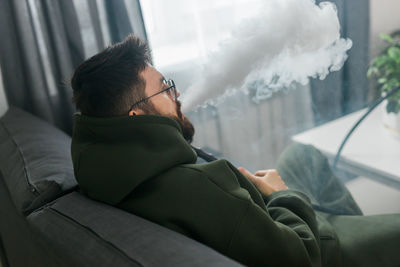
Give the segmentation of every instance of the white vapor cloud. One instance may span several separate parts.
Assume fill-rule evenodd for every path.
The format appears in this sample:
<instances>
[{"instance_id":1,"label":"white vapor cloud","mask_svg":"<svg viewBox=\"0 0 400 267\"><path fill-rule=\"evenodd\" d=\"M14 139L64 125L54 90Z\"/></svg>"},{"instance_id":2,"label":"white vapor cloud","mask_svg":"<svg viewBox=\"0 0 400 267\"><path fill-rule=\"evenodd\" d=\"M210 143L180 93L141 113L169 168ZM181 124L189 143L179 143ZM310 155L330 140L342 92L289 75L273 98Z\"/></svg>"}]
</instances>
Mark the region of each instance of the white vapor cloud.
<instances>
[{"instance_id":1,"label":"white vapor cloud","mask_svg":"<svg viewBox=\"0 0 400 267\"><path fill-rule=\"evenodd\" d=\"M230 38L221 42L217 50L209 55L199 79L195 79L183 96L182 103L184 112L203 104L214 103L218 97L229 95L237 90L247 91L249 87L256 85L256 100L269 97L273 92L289 87L294 83L307 84L310 77L324 79L330 72L339 70L347 58L346 52L353 46L351 40L340 38L340 26L335 5L329 2L323 2L317 5L314 0L269 0L264 3L257 16L246 20L235 27Z\"/></svg>"}]
</instances>

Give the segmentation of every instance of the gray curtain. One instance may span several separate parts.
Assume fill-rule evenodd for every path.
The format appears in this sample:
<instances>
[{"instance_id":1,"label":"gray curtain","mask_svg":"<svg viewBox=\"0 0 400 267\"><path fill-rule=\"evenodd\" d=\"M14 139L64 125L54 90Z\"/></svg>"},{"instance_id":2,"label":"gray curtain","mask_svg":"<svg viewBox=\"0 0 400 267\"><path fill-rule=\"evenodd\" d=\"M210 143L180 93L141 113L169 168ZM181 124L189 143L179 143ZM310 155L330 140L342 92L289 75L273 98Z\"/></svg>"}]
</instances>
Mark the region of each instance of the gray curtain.
<instances>
[{"instance_id":1,"label":"gray curtain","mask_svg":"<svg viewBox=\"0 0 400 267\"><path fill-rule=\"evenodd\" d=\"M72 115L75 110L71 102L72 90L68 84L75 68L85 59L91 56L110 44L121 40L128 34L132 32L146 40L146 35L139 0L67 0L0 0L0 33L2 37L2 43L0 47L0 62L2 71L5 94L9 105L17 106L52 123L61 129L70 134L72 130Z\"/></svg>"},{"instance_id":2,"label":"gray curtain","mask_svg":"<svg viewBox=\"0 0 400 267\"><path fill-rule=\"evenodd\" d=\"M311 80L312 106L316 125L318 125L334 119L364 107L368 101L368 93L369 83L366 77L369 61L369 1L361 0L330 0L335 3L338 9L339 18L341 25L342 36L349 38L353 41L353 46L349 53L349 57L344 66L340 71L329 74L326 79L322 81L316 80ZM317 2L322 2L322 0L318 0Z\"/></svg>"}]
</instances>

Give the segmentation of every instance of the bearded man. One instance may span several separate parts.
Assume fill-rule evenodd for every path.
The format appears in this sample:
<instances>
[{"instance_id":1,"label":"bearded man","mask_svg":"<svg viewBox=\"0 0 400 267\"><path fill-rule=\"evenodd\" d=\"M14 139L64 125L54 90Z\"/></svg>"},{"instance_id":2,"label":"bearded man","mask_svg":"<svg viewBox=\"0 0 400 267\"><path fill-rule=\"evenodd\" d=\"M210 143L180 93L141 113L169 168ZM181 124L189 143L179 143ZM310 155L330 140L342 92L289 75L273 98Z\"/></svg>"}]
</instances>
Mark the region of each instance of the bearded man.
<instances>
[{"instance_id":1,"label":"bearded man","mask_svg":"<svg viewBox=\"0 0 400 267\"><path fill-rule=\"evenodd\" d=\"M237 168L225 159L218 160L191 145L195 128L180 110L179 93L174 82L167 79L150 64L149 50L146 44L132 34L122 42L113 45L84 62L78 67L72 79L73 100L80 113L74 115L74 128L72 142L72 155L75 175L82 192L92 198L123 209L194 239L245 265L255 266L394 266L400 263L400 215L362 216L360 209L344 186L331 171L325 157L312 146L294 145L287 149L281 157L276 170L260 170L253 174L243 168ZM200 156L210 162L203 164L195 164Z\"/></svg>"}]
</instances>

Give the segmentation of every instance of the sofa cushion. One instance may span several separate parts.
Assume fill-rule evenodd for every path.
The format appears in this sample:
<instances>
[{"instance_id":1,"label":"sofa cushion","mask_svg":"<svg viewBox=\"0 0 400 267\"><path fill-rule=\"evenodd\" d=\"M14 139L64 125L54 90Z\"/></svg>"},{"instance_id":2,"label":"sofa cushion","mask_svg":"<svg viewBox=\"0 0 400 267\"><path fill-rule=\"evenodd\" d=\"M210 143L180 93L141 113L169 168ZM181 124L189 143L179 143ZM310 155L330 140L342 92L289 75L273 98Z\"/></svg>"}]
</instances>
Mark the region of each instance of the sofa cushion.
<instances>
[{"instance_id":1,"label":"sofa cushion","mask_svg":"<svg viewBox=\"0 0 400 267\"><path fill-rule=\"evenodd\" d=\"M18 210L25 215L29 213L33 210L51 201L67 192L78 184L74 177L70 149L71 138L65 133L46 122L26 112L14 107L11 107L0 120L0 169L3 174L6 185L13 201Z\"/></svg>"}]
</instances>

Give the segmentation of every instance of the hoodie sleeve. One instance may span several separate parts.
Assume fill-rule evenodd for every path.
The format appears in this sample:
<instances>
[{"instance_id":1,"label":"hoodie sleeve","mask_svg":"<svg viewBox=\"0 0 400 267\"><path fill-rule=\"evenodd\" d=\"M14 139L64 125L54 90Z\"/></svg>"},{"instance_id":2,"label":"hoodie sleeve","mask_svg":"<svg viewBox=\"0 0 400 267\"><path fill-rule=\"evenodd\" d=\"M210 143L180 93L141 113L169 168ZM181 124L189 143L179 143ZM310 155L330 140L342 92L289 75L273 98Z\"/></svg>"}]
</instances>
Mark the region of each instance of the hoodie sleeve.
<instances>
[{"instance_id":1,"label":"hoodie sleeve","mask_svg":"<svg viewBox=\"0 0 400 267\"><path fill-rule=\"evenodd\" d=\"M307 197L300 192L289 190L276 192L264 198L265 202L260 205L251 188L243 188L245 181L236 170L232 169L228 164L229 169L222 167L227 163L222 162L208 168L212 170L207 177L227 193L234 197L229 199L221 200L233 213L238 214L235 218L220 218L220 223L234 225L230 240L225 254L230 257L249 266L321 266L321 259L318 229L315 214Z\"/></svg>"},{"instance_id":2,"label":"hoodie sleeve","mask_svg":"<svg viewBox=\"0 0 400 267\"><path fill-rule=\"evenodd\" d=\"M228 249L228 254L240 261L246 263L250 266L321 266L321 260L317 225L314 212L306 199L301 193L288 190L274 193L269 198L266 211L261 208L250 199L248 201L248 205L238 222L237 226Z\"/></svg>"}]
</instances>

